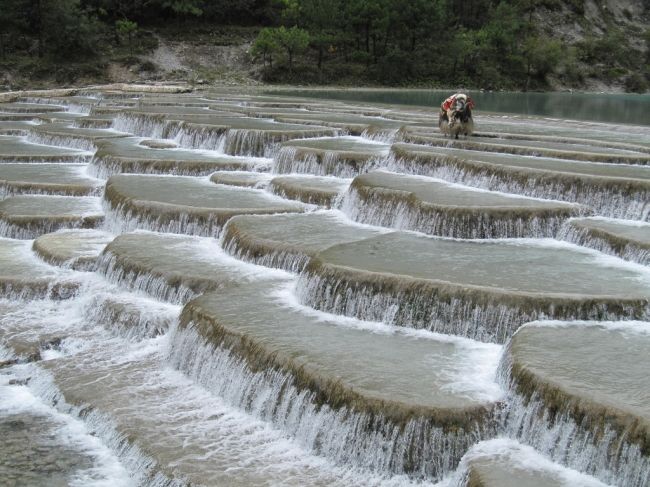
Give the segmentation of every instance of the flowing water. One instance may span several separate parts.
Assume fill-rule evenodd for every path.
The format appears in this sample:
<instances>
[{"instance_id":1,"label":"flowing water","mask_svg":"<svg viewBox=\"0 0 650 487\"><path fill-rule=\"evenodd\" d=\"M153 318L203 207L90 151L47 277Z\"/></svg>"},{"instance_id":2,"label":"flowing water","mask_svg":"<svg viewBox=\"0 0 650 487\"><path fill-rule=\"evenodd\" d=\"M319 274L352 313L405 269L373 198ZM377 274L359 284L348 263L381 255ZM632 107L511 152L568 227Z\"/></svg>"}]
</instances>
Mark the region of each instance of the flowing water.
<instances>
[{"instance_id":1,"label":"flowing water","mask_svg":"<svg viewBox=\"0 0 650 487\"><path fill-rule=\"evenodd\" d=\"M340 91L316 101L305 93L155 93L90 90L68 97L42 95L0 105L0 401L0 484L11 486L425 486L647 486L650 482L648 389L650 297L648 220L650 216L650 134L645 126L606 124L597 112L589 122L476 113L476 136L453 143L438 134L436 114L412 97L381 100ZM499 95L499 106L477 93L479 108L561 116L554 101ZM586 118L588 98L569 94L575 103L573 118ZM634 103L625 108L629 122L638 123ZM357 105L340 101L354 95Z\"/></svg>"}]
</instances>

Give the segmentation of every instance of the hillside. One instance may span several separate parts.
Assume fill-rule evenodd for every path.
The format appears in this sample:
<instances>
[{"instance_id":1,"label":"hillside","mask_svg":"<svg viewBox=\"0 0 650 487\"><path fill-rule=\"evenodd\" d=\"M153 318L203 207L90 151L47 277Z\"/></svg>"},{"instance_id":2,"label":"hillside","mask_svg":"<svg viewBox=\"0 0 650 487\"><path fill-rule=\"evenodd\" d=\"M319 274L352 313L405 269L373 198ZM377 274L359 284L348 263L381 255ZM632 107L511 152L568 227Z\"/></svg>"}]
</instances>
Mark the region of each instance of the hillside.
<instances>
[{"instance_id":1,"label":"hillside","mask_svg":"<svg viewBox=\"0 0 650 487\"><path fill-rule=\"evenodd\" d=\"M461 86L491 90L577 90L619 92L626 91L645 92L650 85L650 4L644 0L503 0L440 1L418 0L357 0L346 2L335 0L221 0L213 3L202 0L121 2L108 0L41 0L38 12L29 0L2 0L8 15L0 35L0 90L126 81L181 80L202 84L251 84L270 83L312 85L432 87Z\"/></svg>"}]
</instances>

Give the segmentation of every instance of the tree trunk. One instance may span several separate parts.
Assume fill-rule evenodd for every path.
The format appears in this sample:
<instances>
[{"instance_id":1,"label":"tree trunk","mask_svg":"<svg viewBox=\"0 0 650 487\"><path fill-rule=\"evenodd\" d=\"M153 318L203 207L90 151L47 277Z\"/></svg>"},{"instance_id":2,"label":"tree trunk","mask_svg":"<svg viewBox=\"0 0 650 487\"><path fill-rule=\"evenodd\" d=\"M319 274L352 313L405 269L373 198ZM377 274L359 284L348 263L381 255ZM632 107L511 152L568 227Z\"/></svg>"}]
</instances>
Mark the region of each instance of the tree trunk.
<instances>
[{"instance_id":1,"label":"tree trunk","mask_svg":"<svg viewBox=\"0 0 650 487\"><path fill-rule=\"evenodd\" d=\"M35 7L33 11L34 19L34 27L38 34L37 39L37 49L38 57L41 58L43 57L43 28L41 0L35 0Z\"/></svg>"},{"instance_id":2,"label":"tree trunk","mask_svg":"<svg viewBox=\"0 0 650 487\"><path fill-rule=\"evenodd\" d=\"M365 42L366 52L370 54L370 23L366 21L365 28Z\"/></svg>"},{"instance_id":3,"label":"tree trunk","mask_svg":"<svg viewBox=\"0 0 650 487\"><path fill-rule=\"evenodd\" d=\"M321 45L319 45L318 54L318 62L317 66L320 71L322 69L323 53L323 46Z\"/></svg>"}]
</instances>

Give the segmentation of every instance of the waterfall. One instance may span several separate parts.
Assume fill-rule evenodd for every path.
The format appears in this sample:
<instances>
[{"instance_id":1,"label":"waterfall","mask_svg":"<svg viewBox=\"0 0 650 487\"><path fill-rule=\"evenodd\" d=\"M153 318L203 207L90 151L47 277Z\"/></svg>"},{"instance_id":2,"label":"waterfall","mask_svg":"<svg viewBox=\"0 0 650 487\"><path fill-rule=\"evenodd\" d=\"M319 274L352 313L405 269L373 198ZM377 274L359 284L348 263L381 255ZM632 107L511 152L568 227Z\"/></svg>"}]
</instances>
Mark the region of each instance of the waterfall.
<instances>
[{"instance_id":1,"label":"waterfall","mask_svg":"<svg viewBox=\"0 0 650 487\"><path fill-rule=\"evenodd\" d=\"M31 130L26 139L30 143L78 149L88 152L95 152L96 146L92 139L71 135L64 135L52 134L45 132Z\"/></svg>"},{"instance_id":2,"label":"waterfall","mask_svg":"<svg viewBox=\"0 0 650 487\"><path fill-rule=\"evenodd\" d=\"M499 368L498 379L503 388L508 391L503 421L503 427L505 434L531 446L554 461L594 476L606 483L636 487L645 486L650 475L650 459L637 444L628 442L628 437L634 433L627 431L622 434L608 425L593 421L589 416L580 414L574 415L570 407L558 410L555 406L547 405L538 391L530 390L523 392L512 374L513 365L506 348Z\"/></svg>"},{"instance_id":3,"label":"waterfall","mask_svg":"<svg viewBox=\"0 0 650 487\"><path fill-rule=\"evenodd\" d=\"M283 146L275 157L272 172L276 174L287 174L296 173L323 176L335 176L343 178L351 178L368 171L380 165L385 156L339 152L340 151L311 150L295 146Z\"/></svg>"},{"instance_id":4,"label":"waterfall","mask_svg":"<svg viewBox=\"0 0 650 487\"><path fill-rule=\"evenodd\" d=\"M178 305L183 304L205 291L210 290L210 286L206 284L193 286L189 283L179 279L172 283L167 279L151 270L128 266L128 262L123 263L107 248L97 260L96 271L101 274L110 282L125 287L129 290L143 292L159 300Z\"/></svg>"},{"instance_id":5,"label":"waterfall","mask_svg":"<svg viewBox=\"0 0 650 487\"><path fill-rule=\"evenodd\" d=\"M286 270L292 272L300 272L307 264L311 256L302 252L297 249L285 248L279 248L272 246L257 245L251 240L244 241L241 236L235 225L229 222L225 226L222 234L221 241L222 246L227 253L238 259L259 265Z\"/></svg>"},{"instance_id":6,"label":"waterfall","mask_svg":"<svg viewBox=\"0 0 650 487\"><path fill-rule=\"evenodd\" d=\"M540 208L536 209L518 208L497 211L479 207L473 208L455 208L424 203L414 197L397 195L398 191L368 188L353 183L343 198L340 208L348 217L357 222L405 230L412 230L434 235L455 238L483 239L492 238L549 238L555 236L567 218L581 213L577 208L564 210Z\"/></svg>"},{"instance_id":7,"label":"waterfall","mask_svg":"<svg viewBox=\"0 0 650 487\"><path fill-rule=\"evenodd\" d=\"M164 138L164 132L166 124L166 118L164 115L140 114L119 112L113 120L112 128L117 131L131 134L143 137L160 139Z\"/></svg>"},{"instance_id":8,"label":"waterfall","mask_svg":"<svg viewBox=\"0 0 650 487\"><path fill-rule=\"evenodd\" d=\"M121 337L129 341L136 342L166 334L177 321L180 310L179 306L163 303L141 296L136 299L131 295L124 293L123 295L107 294L97 294L93 296L88 304L84 309L83 318L89 322L98 324L110 331L113 335ZM115 270L115 265L113 261L111 270L104 271L110 281L123 282L130 280ZM159 290L164 287L159 284L145 284L141 285L134 282L133 287L152 290ZM142 302L146 300L146 307Z\"/></svg>"},{"instance_id":9,"label":"waterfall","mask_svg":"<svg viewBox=\"0 0 650 487\"><path fill-rule=\"evenodd\" d=\"M420 478L440 478L453 470L460 458L470 445L493 432L492 426L476 426L468 431L461 429L446 431L433 425L426 417L410 419L404 424L396 424L382 414L371 415L345 407L335 409L319 402L315 392L300 387L294 377L281 369L265 367L252 369L247 362L222 345L208 344L193 328L193 324L189 322L171 337L169 362L196 382L231 404L265 421L270 422L293 437L305 448L343 464L362 467L385 473L406 474Z\"/></svg>"},{"instance_id":10,"label":"waterfall","mask_svg":"<svg viewBox=\"0 0 650 487\"><path fill-rule=\"evenodd\" d=\"M221 153L225 153L225 146L228 129L224 127L214 126L205 126L179 121L168 122L164 132L165 138L174 140L180 147L205 150L212 150Z\"/></svg>"},{"instance_id":11,"label":"waterfall","mask_svg":"<svg viewBox=\"0 0 650 487\"><path fill-rule=\"evenodd\" d=\"M128 233L140 229L154 232L191 235L217 238L221 232L223 222L231 215L219 216L217 209L213 212L203 210L196 214L187 212L182 209L166 206L163 202L159 205L152 205L151 208L132 206L127 202L123 203L115 203L104 200L104 209L105 213L103 228L111 233L117 234ZM2 228L0 222L0 233Z\"/></svg>"},{"instance_id":12,"label":"waterfall","mask_svg":"<svg viewBox=\"0 0 650 487\"><path fill-rule=\"evenodd\" d=\"M650 265L650 247L645 247L635 242L624 239L620 239L596 230L592 230L573 224L568 220L560 229L557 236L558 239L567 241L581 246L588 247L603 253L616 256L626 260L644 265Z\"/></svg>"},{"instance_id":13,"label":"waterfall","mask_svg":"<svg viewBox=\"0 0 650 487\"><path fill-rule=\"evenodd\" d=\"M597 213L607 217L648 221L650 217L650 189L644 182L627 179L616 180L607 178L583 177L566 173L548 173L543 176L516 168L468 161L453 156L429 154L408 156L397 154L393 148L393 154L385 161L384 166L393 171L433 177L484 189L533 197L578 203L593 209Z\"/></svg>"},{"instance_id":14,"label":"waterfall","mask_svg":"<svg viewBox=\"0 0 650 487\"><path fill-rule=\"evenodd\" d=\"M605 320L650 318L650 303L646 300L627 302L615 299L562 301L531 298L513 298L478 289L468 289L448 283L425 282L389 277L382 280L369 274L349 272L345 269L330 268L316 261L311 261L299 276L299 299L303 304L322 311L349 316L368 321L379 321L400 326L411 326L441 333L458 335L481 341L503 343L524 323L546 318L561 319L594 319Z\"/></svg>"}]
</instances>

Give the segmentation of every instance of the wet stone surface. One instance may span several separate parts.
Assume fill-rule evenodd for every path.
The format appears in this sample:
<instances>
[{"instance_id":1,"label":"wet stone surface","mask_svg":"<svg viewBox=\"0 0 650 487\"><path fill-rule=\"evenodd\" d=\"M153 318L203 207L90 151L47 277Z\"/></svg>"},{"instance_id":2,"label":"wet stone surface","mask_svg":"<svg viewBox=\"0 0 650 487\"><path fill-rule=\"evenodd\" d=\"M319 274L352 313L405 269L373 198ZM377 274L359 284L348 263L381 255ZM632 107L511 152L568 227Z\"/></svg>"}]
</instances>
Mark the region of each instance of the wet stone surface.
<instances>
[{"instance_id":1,"label":"wet stone surface","mask_svg":"<svg viewBox=\"0 0 650 487\"><path fill-rule=\"evenodd\" d=\"M475 135L455 141L439 133L437 103L415 106L314 99L315 93L301 90L290 96L254 87L115 84L84 89L25 92L0 105L0 236L0 267L0 484L20 487L244 486L312 486L439 487L646 487L650 472L647 321L650 317L650 138L646 127L475 111Z\"/></svg>"},{"instance_id":2,"label":"wet stone surface","mask_svg":"<svg viewBox=\"0 0 650 487\"><path fill-rule=\"evenodd\" d=\"M3 486L12 487L67 487L79 469L86 469L92 466L92 459L71 448L62 445L62 440L56 430L57 426L47 417L28 414L14 414L0 417L0 435L2 442L0 449L0 477Z\"/></svg>"}]
</instances>

